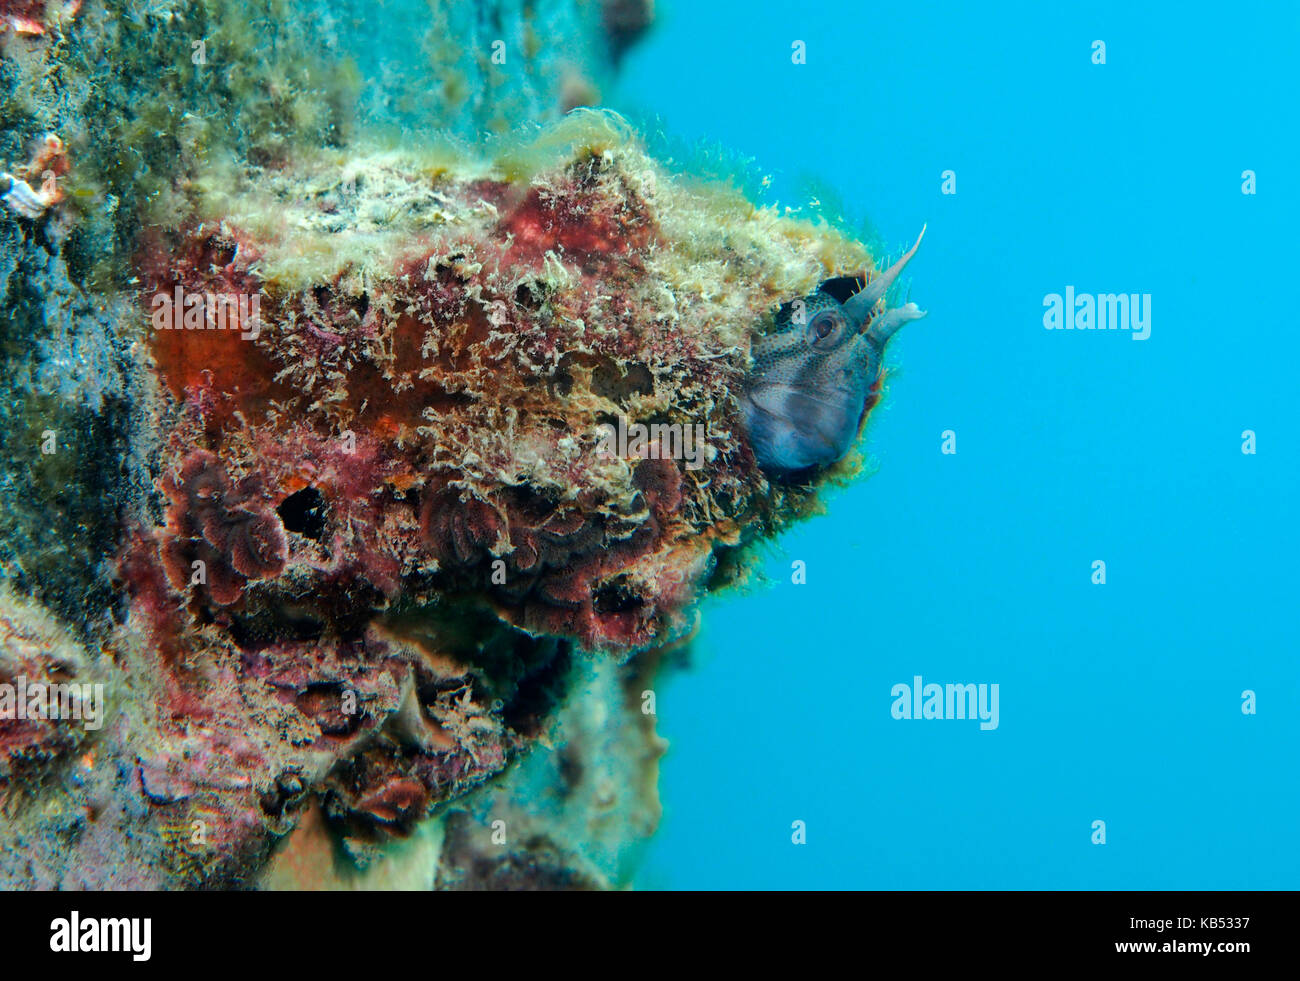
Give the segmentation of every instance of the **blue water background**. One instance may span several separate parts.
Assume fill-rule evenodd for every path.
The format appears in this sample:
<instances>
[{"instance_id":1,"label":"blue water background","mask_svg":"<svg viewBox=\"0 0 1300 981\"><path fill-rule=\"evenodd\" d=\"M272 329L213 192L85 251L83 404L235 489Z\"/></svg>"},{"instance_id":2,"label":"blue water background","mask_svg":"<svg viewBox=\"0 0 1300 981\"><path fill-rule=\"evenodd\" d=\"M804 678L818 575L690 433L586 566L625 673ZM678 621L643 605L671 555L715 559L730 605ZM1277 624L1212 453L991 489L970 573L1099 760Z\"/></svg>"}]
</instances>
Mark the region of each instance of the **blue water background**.
<instances>
[{"instance_id":1,"label":"blue water background","mask_svg":"<svg viewBox=\"0 0 1300 981\"><path fill-rule=\"evenodd\" d=\"M1296 639L1299 326L1295 316L1298 8L1290 4L1007 4L706 2L658 0L658 30L629 56L623 81L605 103L686 143L719 144L756 161L782 204L800 205L810 176L837 190L851 219L868 219L896 256L928 221L926 242L911 269L911 296L930 312L893 341L887 401L871 417L866 446L880 470L830 500L830 513L785 535L764 564L767 586L707 601L692 668L661 680L657 702L660 730L671 744L660 774L665 817L637 878L640 888L1294 888L1300 885ZM974 722L892 720L890 688L919 674L928 681L1000 684L1000 728L983 733ZM1045 331L1042 298L1069 285L1083 292L1152 293L1153 333ZM790 584L792 560L807 562L807 585ZM1258 715L1241 713L1242 690L1257 691ZM1244 169L1257 171L1258 195L1240 193ZM941 195L941 172L956 171L957 195ZM957 432L957 454L940 454L941 432ZM793 40L807 42L807 65L791 65ZM1090 63L1093 40L1107 42L1107 65ZM1241 453L1243 429L1257 432L1258 454ZM1107 562L1106 585L1090 583L1093 560ZM807 845L791 844L794 820L806 821ZM1091 844L1093 821L1106 821L1106 845Z\"/></svg>"}]
</instances>

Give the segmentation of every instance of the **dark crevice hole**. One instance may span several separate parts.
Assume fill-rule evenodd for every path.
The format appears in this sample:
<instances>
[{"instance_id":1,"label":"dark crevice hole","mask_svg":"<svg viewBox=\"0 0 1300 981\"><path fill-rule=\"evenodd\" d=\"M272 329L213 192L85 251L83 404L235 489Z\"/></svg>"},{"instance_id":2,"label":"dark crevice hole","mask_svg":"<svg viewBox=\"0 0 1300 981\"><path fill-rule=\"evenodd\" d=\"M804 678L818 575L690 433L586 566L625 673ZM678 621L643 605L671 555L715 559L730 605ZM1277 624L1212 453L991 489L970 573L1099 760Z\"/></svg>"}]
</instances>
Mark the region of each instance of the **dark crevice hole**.
<instances>
[{"instance_id":1,"label":"dark crevice hole","mask_svg":"<svg viewBox=\"0 0 1300 981\"><path fill-rule=\"evenodd\" d=\"M623 576L600 586L593 598L593 604L596 612L600 614L613 614L629 612L640 609L644 606L644 600L628 583Z\"/></svg>"},{"instance_id":2,"label":"dark crevice hole","mask_svg":"<svg viewBox=\"0 0 1300 981\"><path fill-rule=\"evenodd\" d=\"M278 506L277 511L286 530L319 541L325 532L325 501L320 491L313 487L308 487L289 496Z\"/></svg>"}]
</instances>

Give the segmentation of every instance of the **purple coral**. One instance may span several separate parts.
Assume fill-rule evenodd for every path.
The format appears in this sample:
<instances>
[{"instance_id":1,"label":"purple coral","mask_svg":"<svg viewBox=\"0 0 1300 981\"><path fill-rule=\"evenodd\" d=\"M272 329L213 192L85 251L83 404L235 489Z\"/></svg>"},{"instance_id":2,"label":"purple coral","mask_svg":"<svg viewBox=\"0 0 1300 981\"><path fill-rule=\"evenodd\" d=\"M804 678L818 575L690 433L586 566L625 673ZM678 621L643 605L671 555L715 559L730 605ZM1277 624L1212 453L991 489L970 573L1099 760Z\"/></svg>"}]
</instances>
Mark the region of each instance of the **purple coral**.
<instances>
[{"instance_id":1,"label":"purple coral","mask_svg":"<svg viewBox=\"0 0 1300 981\"><path fill-rule=\"evenodd\" d=\"M235 486L217 456L201 449L186 458L178 474L168 475L162 486L171 503L161 557L169 580L179 591L195 585L215 604L226 607L238 601L249 581L273 578L283 570L288 558L288 542L281 519L259 498L255 481Z\"/></svg>"}]
</instances>

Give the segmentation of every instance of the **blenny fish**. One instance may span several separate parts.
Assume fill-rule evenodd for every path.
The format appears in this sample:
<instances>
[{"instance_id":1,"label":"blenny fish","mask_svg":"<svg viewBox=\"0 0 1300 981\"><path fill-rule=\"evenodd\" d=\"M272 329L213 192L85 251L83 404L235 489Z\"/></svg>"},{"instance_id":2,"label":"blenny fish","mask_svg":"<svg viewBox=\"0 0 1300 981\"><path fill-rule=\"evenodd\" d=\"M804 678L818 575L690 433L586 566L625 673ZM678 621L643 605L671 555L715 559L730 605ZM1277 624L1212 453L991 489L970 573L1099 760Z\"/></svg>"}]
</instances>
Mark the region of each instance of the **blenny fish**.
<instances>
[{"instance_id":1,"label":"blenny fish","mask_svg":"<svg viewBox=\"0 0 1300 981\"><path fill-rule=\"evenodd\" d=\"M891 337L905 324L926 315L915 303L877 311L888 290L918 249L925 232L924 226L914 246L886 271L843 299L842 279L824 281L814 293L783 305L775 319L775 330L752 342L753 365L741 399L744 420L758 464L770 477L785 478L839 461L848 451L859 432L880 379L884 348ZM847 280L856 288L861 278Z\"/></svg>"}]
</instances>

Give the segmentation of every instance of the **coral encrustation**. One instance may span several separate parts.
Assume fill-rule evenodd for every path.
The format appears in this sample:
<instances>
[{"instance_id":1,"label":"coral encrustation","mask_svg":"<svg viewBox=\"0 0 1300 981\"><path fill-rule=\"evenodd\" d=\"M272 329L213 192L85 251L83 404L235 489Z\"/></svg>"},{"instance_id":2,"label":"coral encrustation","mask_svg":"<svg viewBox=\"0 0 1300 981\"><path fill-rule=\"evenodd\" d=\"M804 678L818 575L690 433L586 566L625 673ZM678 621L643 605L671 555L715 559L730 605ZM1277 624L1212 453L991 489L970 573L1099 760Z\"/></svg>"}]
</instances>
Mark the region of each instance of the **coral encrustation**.
<instances>
[{"instance_id":1,"label":"coral encrustation","mask_svg":"<svg viewBox=\"0 0 1300 981\"><path fill-rule=\"evenodd\" d=\"M569 124L578 147L546 167L536 160L476 169L393 154L253 173L247 190L210 192L203 214L172 235L155 237L142 259L146 303L166 313L178 296L191 317L156 317L149 341L176 408L170 439L169 519L163 547L171 582L219 624L289 605L309 606L321 624L337 624L407 597L432 595L488 605L503 621L535 634L573 638L587 648L625 652L673 640L690 626L683 614L721 546L736 546L802 505L808 494L769 486L744 436L737 400L754 328L777 305L835 271L871 268L862 248L830 230L754 208L732 193L690 191L661 173L607 116L587 112ZM623 419L645 424L664 441L679 427L704 427L706 465L691 469L652 439L624 457L597 452L601 428ZM231 296L256 298L260 322L214 322L209 307ZM191 563L206 558L207 581L191 589Z\"/></svg>"},{"instance_id":2,"label":"coral encrustation","mask_svg":"<svg viewBox=\"0 0 1300 981\"><path fill-rule=\"evenodd\" d=\"M133 849L132 885L247 883L304 813L323 814L361 864L389 837L483 784L545 733L582 661L663 649L689 635L698 593L736 575L745 546L816 508L819 482L856 468L853 455L799 483L769 481L745 433L741 403L756 334L774 327L773 310L835 275L869 276L874 266L865 248L830 226L754 206L730 187L693 185L655 165L617 118L586 111L485 161L430 150L314 155L258 167L212 167L187 189L191 213L143 236L137 266L144 345L157 369L157 511L127 535L118 563L126 610L107 650L128 695L100 742L107 757L134 765L94 777L99 792L122 796L124 817L86 826L81 847L91 855ZM49 876L56 882L90 868L86 884L121 882L128 870L98 859ZM601 443L608 426L648 433L611 453ZM681 432L703 433L702 453L682 460Z\"/></svg>"}]
</instances>

